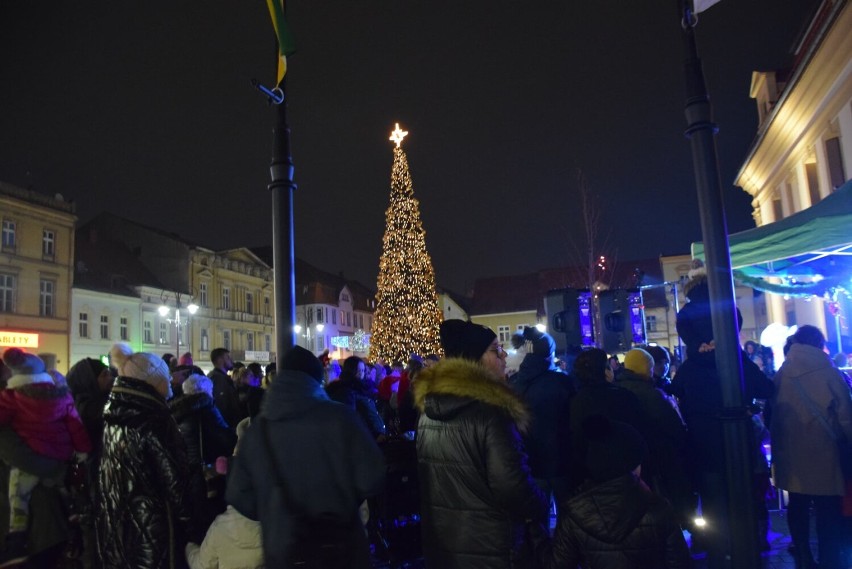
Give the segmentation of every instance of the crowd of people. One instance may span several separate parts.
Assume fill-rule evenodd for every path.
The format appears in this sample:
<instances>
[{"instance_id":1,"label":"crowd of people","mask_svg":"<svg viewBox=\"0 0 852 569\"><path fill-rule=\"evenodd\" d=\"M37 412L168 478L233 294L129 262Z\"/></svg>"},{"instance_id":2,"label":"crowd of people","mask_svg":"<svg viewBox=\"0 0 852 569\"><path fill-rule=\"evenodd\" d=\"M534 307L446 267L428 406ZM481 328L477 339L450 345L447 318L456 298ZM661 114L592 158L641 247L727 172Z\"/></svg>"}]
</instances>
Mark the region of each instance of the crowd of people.
<instances>
[{"instance_id":1,"label":"crowd of people","mask_svg":"<svg viewBox=\"0 0 852 569\"><path fill-rule=\"evenodd\" d=\"M411 445L416 462L420 548L427 568L688 568L693 560L683 530L700 537L711 567L725 567L731 547L725 521L733 515L728 500L721 393L706 282L698 276L686 291L690 301L678 316L678 331L686 346L686 359L671 379L669 352L656 346L636 347L618 359L597 348L582 350L568 366L560 366L550 334L527 327L512 340L518 355L507 374L507 353L491 329L462 320L446 320L440 327L443 355L412 356L408 362L369 362L353 355L337 365L298 346L285 353L280 368L235 362L224 348L211 351L212 371L205 375L188 354L160 357L117 344L111 351L111 367L91 358L75 363L64 378L36 356L14 348L4 351L0 397L0 565L159 568L315 567L370 568L375 553L377 505L387 480L386 449L392 444ZM758 540L765 543L768 521L764 500L771 473L762 449L771 442L775 486L789 492L789 521L796 567L825 569L847 567L852 473L845 471L844 441L852 441L852 395L849 380L826 353L823 333L804 325L788 341L784 363L771 379L744 349L742 357L750 436L755 504L760 523ZM810 551L810 509L816 513L818 550ZM705 531L693 525L699 510L708 524Z\"/></svg>"}]
</instances>

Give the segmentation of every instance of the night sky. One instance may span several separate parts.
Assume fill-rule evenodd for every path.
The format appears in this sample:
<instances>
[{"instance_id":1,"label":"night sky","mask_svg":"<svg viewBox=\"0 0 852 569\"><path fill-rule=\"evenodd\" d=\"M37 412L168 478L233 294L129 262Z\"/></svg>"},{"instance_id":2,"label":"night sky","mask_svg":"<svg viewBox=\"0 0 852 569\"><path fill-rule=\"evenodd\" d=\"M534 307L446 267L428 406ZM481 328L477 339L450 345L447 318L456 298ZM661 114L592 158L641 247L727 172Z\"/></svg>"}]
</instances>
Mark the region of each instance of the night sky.
<instances>
[{"instance_id":1,"label":"night sky","mask_svg":"<svg viewBox=\"0 0 852 569\"><path fill-rule=\"evenodd\" d=\"M700 232L689 143L684 137L683 52L676 0L604 1L404 0L288 0L288 17L299 51L289 59L289 110L296 177L296 253L308 262L375 286L389 194L393 144L387 139L395 121L411 133L404 142L438 283L464 293L477 277L521 273L578 262L574 247L581 242L576 174L580 169L605 209L605 230L620 262L666 254L685 254ZM275 41L264 1L34 2L30 0L0 0L0 180L76 201L81 222L106 209L214 249L270 244L271 238L268 183L273 111L249 81L274 82ZM697 36L720 133L717 141L730 230L752 228L750 197L732 183L756 132L757 110L748 95L752 70L788 66L791 48L817 0L723 0L700 17Z\"/></svg>"}]
</instances>

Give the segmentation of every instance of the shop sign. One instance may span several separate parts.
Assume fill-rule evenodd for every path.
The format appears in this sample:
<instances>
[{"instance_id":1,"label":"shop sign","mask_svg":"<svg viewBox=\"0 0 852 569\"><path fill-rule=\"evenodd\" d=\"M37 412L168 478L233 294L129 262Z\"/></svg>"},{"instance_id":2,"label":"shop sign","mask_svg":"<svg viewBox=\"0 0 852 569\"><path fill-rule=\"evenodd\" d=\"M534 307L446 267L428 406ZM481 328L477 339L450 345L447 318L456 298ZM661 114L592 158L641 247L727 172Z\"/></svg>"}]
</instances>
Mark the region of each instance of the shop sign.
<instances>
[{"instance_id":1,"label":"shop sign","mask_svg":"<svg viewBox=\"0 0 852 569\"><path fill-rule=\"evenodd\" d=\"M38 348L39 343L39 334L26 333L4 330L0 330L0 347Z\"/></svg>"}]
</instances>

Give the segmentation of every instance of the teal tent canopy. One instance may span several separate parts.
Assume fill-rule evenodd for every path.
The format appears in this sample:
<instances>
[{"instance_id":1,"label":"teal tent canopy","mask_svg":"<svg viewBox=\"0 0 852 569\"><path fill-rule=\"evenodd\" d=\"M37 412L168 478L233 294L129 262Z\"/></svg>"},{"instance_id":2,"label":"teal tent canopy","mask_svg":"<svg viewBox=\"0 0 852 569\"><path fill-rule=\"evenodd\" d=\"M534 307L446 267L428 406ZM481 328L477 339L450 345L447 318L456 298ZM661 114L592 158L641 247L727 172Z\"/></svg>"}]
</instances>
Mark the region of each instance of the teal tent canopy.
<instances>
[{"instance_id":1,"label":"teal tent canopy","mask_svg":"<svg viewBox=\"0 0 852 569\"><path fill-rule=\"evenodd\" d=\"M814 206L773 223L730 235L729 239L731 260L735 276L741 279L745 276L749 280L777 277L793 279L819 277L836 281L847 281L852 275L852 181L849 181ZM692 243L692 257L704 259L703 242Z\"/></svg>"}]
</instances>

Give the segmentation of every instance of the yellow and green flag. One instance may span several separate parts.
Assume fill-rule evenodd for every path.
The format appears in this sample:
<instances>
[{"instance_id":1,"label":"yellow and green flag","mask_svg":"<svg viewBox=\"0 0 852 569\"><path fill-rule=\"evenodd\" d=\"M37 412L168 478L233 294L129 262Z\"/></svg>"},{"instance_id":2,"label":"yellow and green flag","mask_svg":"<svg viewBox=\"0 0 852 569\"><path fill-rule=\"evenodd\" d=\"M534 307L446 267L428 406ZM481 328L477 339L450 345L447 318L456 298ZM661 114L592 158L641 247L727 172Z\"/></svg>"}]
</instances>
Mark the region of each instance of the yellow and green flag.
<instances>
[{"instance_id":1,"label":"yellow and green flag","mask_svg":"<svg viewBox=\"0 0 852 569\"><path fill-rule=\"evenodd\" d=\"M284 0L267 0L267 4L272 22L277 38L279 58L276 85L279 85L286 73L287 65L287 56L292 55L295 51L295 43L285 20L285 13Z\"/></svg>"}]
</instances>

